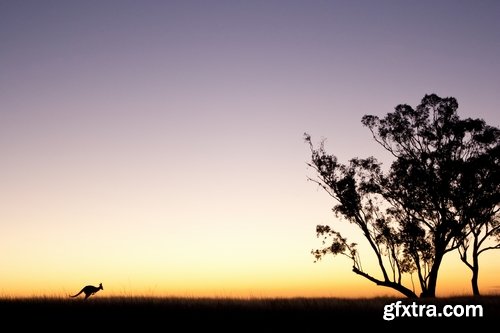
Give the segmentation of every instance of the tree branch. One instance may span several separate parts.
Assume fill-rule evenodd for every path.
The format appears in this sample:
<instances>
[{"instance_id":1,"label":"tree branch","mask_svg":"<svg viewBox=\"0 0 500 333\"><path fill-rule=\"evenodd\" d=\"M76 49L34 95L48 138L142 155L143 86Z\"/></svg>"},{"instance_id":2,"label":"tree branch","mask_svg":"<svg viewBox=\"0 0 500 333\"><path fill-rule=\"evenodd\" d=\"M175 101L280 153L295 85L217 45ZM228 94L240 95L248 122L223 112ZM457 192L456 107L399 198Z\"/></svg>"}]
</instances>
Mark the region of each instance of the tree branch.
<instances>
[{"instance_id":1,"label":"tree branch","mask_svg":"<svg viewBox=\"0 0 500 333\"><path fill-rule=\"evenodd\" d=\"M411 290L407 288L400 284L393 282L385 280L380 280L362 271L355 267L352 268L353 272L363 277L380 286L383 286L388 287L394 289L398 291L404 295L409 298L417 298L417 295Z\"/></svg>"}]
</instances>

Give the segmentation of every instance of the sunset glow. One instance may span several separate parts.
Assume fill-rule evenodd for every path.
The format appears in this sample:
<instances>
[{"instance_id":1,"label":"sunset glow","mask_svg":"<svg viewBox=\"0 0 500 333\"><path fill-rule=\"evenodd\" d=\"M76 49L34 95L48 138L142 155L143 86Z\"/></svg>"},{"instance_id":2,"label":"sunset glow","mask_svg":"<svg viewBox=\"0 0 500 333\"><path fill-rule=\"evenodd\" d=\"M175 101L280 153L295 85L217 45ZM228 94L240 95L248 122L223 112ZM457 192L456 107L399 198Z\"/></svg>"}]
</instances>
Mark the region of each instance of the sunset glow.
<instances>
[{"instance_id":1,"label":"sunset glow","mask_svg":"<svg viewBox=\"0 0 500 333\"><path fill-rule=\"evenodd\" d=\"M364 114L384 115L403 102L415 106L426 93L457 97L460 117L483 118L489 125L500 126L500 2L494 1L375 1L147 1L1 1L0 6L0 249L0 296L65 296L80 290L83 285L104 283L101 295L252 297L368 297L397 294L353 274L348 259L329 257L315 264L310 250L321 245L314 232L317 224L337 224L351 240L364 244L358 233L332 214L333 200L306 177L314 175L306 165L311 154L302 137L305 131L317 142L326 137L326 149L344 162L353 157L375 156L387 166L392 161L360 123ZM470 272L460 261L456 252L448 254L441 269L437 295L470 294ZM481 255L480 287L484 293L499 293L499 251ZM363 266L374 265L370 252L364 247Z\"/></svg>"}]
</instances>

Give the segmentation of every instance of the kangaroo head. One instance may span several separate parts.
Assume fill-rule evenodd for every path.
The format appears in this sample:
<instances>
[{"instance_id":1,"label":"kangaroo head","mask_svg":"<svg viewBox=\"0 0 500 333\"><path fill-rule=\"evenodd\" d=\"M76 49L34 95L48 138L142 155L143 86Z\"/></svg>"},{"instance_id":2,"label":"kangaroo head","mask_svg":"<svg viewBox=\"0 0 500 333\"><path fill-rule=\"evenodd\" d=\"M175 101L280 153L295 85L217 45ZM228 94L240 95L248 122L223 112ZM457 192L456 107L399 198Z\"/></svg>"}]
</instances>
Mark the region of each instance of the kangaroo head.
<instances>
[{"instance_id":1,"label":"kangaroo head","mask_svg":"<svg viewBox=\"0 0 500 333\"><path fill-rule=\"evenodd\" d=\"M102 291L103 289L102 282L101 284L100 282L99 287Z\"/></svg>"}]
</instances>

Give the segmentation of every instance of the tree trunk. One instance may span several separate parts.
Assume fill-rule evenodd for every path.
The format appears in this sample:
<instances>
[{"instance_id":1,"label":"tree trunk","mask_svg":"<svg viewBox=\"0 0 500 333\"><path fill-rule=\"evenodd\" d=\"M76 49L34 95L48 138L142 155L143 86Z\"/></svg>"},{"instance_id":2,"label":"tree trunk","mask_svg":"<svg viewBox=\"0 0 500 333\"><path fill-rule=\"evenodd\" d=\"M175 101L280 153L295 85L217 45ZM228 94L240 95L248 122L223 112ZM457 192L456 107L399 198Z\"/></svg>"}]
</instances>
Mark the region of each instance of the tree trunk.
<instances>
[{"instance_id":1,"label":"tree trunk","mask_svg":"<svg viewBox=\"0 0 500 333\"><path fill-rule=\"evenodd\" d=\"M478 281L479 269L476 267L474 267L474 268L471 281L473 293L474 296L480 296L479 288L478 285Z\"/></svg>"},{"instance_id":2,"label":"tree trunk","mask_svg":"<svg viewBox=\"0 0 500 333\"><path fill-rule=\"evenodd\" d=\"M472 276L471 283L474 297L475 296L480 296L479 288L478 286L479 266L479 261L477 248L475 247L473 250L473 257Z\"/></svg>"},{"instance_id":3,"label":"tree trunk","mask_svg":"<svg viewBox=\"0 0 500 333\"><path fill-rule=\"evenodd\" d=\"M436 290L438 277L438 272L444 255L444 251L435 251L437 252L430 272L429 274L429 278L426 290L422 292L421 297L423 298L427 297L432 298L434 298L436 294Z\"/></svg>"}]
</instances>

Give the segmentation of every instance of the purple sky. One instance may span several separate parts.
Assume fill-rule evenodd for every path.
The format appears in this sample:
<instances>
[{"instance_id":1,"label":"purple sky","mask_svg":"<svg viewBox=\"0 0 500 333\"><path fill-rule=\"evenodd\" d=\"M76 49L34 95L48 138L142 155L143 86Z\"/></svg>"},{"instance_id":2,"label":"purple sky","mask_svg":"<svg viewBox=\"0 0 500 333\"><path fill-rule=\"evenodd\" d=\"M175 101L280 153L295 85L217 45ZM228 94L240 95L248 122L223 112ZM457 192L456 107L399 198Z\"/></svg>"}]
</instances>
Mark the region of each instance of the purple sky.
<instances>
[{"instance_id":1,"label":"purple sky","mask_svg":"<svg viewBox=\"0 0 500 333\"><path fill-rule=\"evenodd\" d=\"M85 228L101 228L102 246L116 237L116 229L128 225L122 238L144 229L144 244L159 235L168 243L174 237L188 239L197 230L201 246L212 246L201 240L213 230L219 243L233 245L228 239L241 234L250 254L256 238L268 252L305 253L300 271L313 261L309 254L316 224L332 221L329 199L306 180L309 155L302 136L307 131L317 141L326 136L327 149L344 160L356 156L386 158L359 121L364 114L384 115L402 102L415 106L426 93L457 97L461 117L481 117L494 126L500 126L500 1L1 1L0 6L0 182L0 203L0 233L14 238L25 230L61 230L61 235L84 233ZM50 261L54 252L43 253L42 260ZM290 233L290 239L283 240L283 227ZM26 271L18 267L11 279Z\"/></svg>"},{"instance_id":2,"label":"purple sky","mask_svg":"<svg viewBox=\"0 0 500 333\"><path fill-rule=\"evenodd\" d=\"M2 105L2 133L17 144L31 136L57 132L62 126L71 133L85 126L120 136L124 126L131 123L141 127L127 136L134 142L151 126L186 144L208 144L200 135L223 141L244 140L262 154L261 146L277 139L282 144L300 145L301 131L334 138L367 131L360 126L361 115L369 113L384 114L400 103L416 104L426 92L457 97L464 114L481 117L498 126L496 97L499 89L500 28L500 4L495 1L179 1L8 1L1 4L0 38L2 42L0 94ZM356 134L348 142L356 141Z\"/></svg>"}]
</instances>

